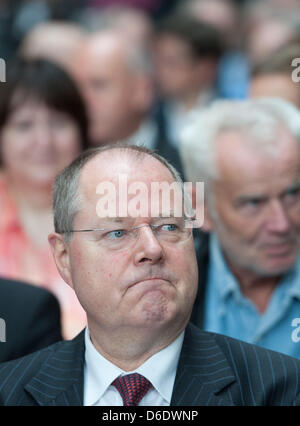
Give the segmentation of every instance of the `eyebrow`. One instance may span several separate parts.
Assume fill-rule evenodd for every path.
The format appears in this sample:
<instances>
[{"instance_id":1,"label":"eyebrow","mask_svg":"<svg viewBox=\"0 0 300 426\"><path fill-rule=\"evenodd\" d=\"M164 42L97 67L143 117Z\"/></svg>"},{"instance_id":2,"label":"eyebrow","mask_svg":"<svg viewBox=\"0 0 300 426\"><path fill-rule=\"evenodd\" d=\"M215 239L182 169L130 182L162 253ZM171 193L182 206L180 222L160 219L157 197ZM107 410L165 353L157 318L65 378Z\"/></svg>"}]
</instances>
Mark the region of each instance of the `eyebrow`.
<instances>
[{"instance_id":1,"label":"eyebrow","mask_svg":"<svg viewBox=\"0 0 300 426\"><path fill-rule=\"evenodd\" d=\"M239 206L250 201L264 201L268 199L268 197L267 196L263 194L257 195L253 194L253 195L242 196L238 197L235 201L235 205Z\"/></svg>"},{"instance_id":2,"label":"eyebrow","mask_svg":"<svg viewBox=\"0 0 300 426\"><path fill-rule=\"evenodd\" d=\"M263 193L261 194L252 194L237 197L236 201L236 205L240 205L246 202L255 200L259 201L263 201L268 200L269 196ZM300 179L297 179L296 181L287 187L282 191L278 194L278 198L283 196L290 191L296 190L300 189Z\"/></svg>"},{"instance_id":3,"label":"eyebrow","mask_svg":"<svg viewBox=\"0 0 300 426\"><path fill-rule=\"evenodd\" d=\"M126 217L122 218L120 217L109 217L107 218L108 222L119 223L125 222L124 221L128 218Z\"/></svg>"},{"instance_id":4,"label":"eyebrow","mask_svg":"<svg viewBox=\"0 0 300 426\"><path fill-rule=\"evenodd\" d=\"M287 192L300 189L300 179L298 180L293 184L292 184L286 188L286 189L281 192L280 196L284 196Z\"/></svg>"},{"instance_id":5,"label":"eyebrow","mask_svg":"<svg viewBox=\"0 0 300 426\"><path fill-rule=\"evenodd\" d=\"M175 216L175 212L172 208L169 212L163 213L164 212L160 213L157 217L156 215L156 218L174 218Z\"/></svg>"}]
</instances>

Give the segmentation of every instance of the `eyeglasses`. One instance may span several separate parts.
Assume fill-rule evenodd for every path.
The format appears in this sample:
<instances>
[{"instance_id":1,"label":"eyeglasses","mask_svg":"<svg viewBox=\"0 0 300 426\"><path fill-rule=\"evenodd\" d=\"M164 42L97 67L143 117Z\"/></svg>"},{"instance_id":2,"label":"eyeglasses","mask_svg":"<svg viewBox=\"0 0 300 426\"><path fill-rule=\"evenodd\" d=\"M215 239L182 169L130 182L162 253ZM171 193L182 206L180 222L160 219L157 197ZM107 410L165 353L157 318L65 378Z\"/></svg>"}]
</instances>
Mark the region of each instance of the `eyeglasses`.
<instances>
[{"instance_id":1,"label":"eyeglasses","mask_svg":"<svg viewBox=\"0 0 300 426\"><path fill-rule=\"evenodd\" d=\"M154 235L159 242L162 243L176 244L185 241L191 237L194 219L189 219L175 218L173 219L167 218L167 220L152 224L143 224L133 227L128 227L124 226L121 228L102 228L88 229L64 231L60 234L73 233L94 233L95 241L106 248L112 250L118 250L130 247L135 243L139 235L140 229L147 227L151 228Z\"/></svg>"}]
</instances>

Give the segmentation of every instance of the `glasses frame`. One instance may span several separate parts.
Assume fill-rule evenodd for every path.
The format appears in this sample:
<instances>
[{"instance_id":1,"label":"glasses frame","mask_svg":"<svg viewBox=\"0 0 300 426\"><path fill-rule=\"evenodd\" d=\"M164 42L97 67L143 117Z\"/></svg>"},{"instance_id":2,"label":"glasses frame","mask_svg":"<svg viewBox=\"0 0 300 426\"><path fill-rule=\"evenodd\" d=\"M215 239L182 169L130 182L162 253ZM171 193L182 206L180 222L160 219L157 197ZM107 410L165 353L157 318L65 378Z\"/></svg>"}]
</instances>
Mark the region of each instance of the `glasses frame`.
<instances>
[{"instance_id":1,"label":"glasses frame","mask_svg":"<svg viewBox=\"0 0 300 426\"><path fill-rule=\"evenodd\" d=\"M100 231L110 231L106 228L93 228L95 229L91 229L73 230L63 231L59 232L60 234L73 233L87 232ZM167 225L167 223L165 224L156 225L154 224L144 224L133 227L127 230L129 232L134 230L139 229L143 227L148 226L154 231L158 228L164 225ZM184 219L184 222L188 222L192 223L196 221L196 219L195 218L189 219L185 218L187 219ZM120 230L122 229L121 227Z\"/></svg>"}]
</instances>

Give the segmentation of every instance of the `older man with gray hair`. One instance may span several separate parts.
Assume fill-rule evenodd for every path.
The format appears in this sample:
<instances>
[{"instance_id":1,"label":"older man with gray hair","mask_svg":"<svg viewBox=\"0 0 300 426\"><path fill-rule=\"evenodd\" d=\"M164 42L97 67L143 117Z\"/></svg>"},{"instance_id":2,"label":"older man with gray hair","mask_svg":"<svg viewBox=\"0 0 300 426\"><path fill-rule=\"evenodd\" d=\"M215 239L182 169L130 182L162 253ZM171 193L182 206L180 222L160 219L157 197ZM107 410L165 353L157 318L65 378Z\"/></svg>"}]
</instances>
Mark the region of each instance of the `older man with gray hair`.
<instances>
[{"instance_id":1,"label":"older man with gray hair","mask_svg":"<svg viewBox=\"0 0 300 426\"><path fill-rule=\"evenodd\" d=\"M204 235L199 248L198 258L200 278L199 289L192 316L193 322L207 330L218 332L300 358L300 350L298 332L300 305L300 261L299 257L300 235L300 113L290 104L283 100L272 98L243 101L218 101L205 111L183 134L181 150L186 175L189 181L205 181L205 218L203 228L210 236Z\"/></svg>"}]
</instances>

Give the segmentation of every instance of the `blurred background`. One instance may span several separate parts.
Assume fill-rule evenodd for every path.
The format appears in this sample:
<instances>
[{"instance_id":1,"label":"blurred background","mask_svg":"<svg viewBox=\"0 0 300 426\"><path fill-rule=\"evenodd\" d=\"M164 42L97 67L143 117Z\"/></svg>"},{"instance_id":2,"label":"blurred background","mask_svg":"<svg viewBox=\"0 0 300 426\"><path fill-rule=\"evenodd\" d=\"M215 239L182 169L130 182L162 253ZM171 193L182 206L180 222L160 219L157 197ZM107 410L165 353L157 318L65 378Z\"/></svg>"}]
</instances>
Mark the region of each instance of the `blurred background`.
<instances>
[{"instance_id":1,"label":"blurred background","mask_svg":"<svg viewBox=\"0 0 300 426\"><path fill-rule=\"evenodd\" d=\"M191 17L195 21L208 23L220 32L225 49L236 55L225 54L220 83L221 89L220 95L228 97L246 97L249 68L292 40L299 41L300 25L300 5L299 0L0 0L0 57L7 60L14 56L30 32L41 24L53 21L74 24L89 31L113 24L139 36L155 36L156 25L170 16L175 14L180 17ZM64 33L60 38L64 45ZM229 80L234 80L235 84L233 89L232 84ZM52 36L49 32L49 43Z\"/></svg>"}]
</instances>

